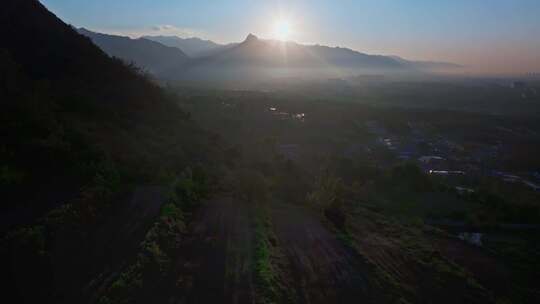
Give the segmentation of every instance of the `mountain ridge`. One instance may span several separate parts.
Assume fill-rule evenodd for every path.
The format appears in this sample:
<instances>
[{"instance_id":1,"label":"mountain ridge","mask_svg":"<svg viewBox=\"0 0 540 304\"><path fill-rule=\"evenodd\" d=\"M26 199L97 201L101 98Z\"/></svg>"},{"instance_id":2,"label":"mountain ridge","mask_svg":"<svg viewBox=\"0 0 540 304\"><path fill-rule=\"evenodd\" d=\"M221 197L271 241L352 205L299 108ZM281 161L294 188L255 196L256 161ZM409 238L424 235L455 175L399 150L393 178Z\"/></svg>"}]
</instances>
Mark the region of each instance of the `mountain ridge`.
<instances>
[{"instance_id":1,"label":"mountain ridge","mask_svg":"<svg viewBox=\"0 0 540 304\"><path fill-rule=\"evenodd\" d=\"M209 40L202 39L197 37L183 38L176 36L152 36L148 35L140 37L142 38L154 41L170 47L174 47L178 48L184 52L190 57L201 57L206 56L219 51L230 46L236 43L226 44L220 44L213 41Z\"/></svg>"},{"instance_id":2,"label":"mountain ridge","mask_svg":"<svg viewBox=\"0 0 540 304\"><path fill-rule=\"evenodd\" d=\"M450 62L429 60L431 61L417 60L409 60L399 56L368 54L348 47L338 46L332 46L317 44L305 44L294 42L294 43L308 47L313 48L327 49L337 51L369 56L376 56L393 59L399 63L419 67L428 67L435 66L439 68L459 68L463 67L462 65ZM250 32L243 41L238 43L219 44L211 40L207 40L196 37L185 38L181 38L177 36L141 36L143 38L159 42L169 46L174 46L174 45L166 43L160 41L160 39L178 39L184 41L201 41L212 45L214 51L218 51L228 47L233 47L247 40L254 38L266 41L273 41L270 39L262 39ZM189 57L206 57L212 55L212 52L207 51L206 53L202 54L195 53ZM175 46L183 50L182 47ZM286 41L290 43L294 41Z\"/></svg>"},{"instance_id":3,"label":"mountain ridge","mask_svg":"<svg viewBox=\"0 0 540 304\"><path fill-rule=\"evenodd\" d=\"M310 79L325 78L338 78L350 76L360 73L394 73L415 72L411 68L391 58L385 56L369 55L342 48L333 48L322 46L308 46L290 41L282 41L261 39L250 33L243 42L209 56L196 58L181 68L171 68L164 76L169 79L180 80L194 80L198 81L215 80L254 82L283 77L289 77Z\"/></svg>"},{"instance_id":4,"label":"mountain ridge","mask_svg":"<svg viewBox=\"0 0 540 304\"><path fill-rule=\"evenodd\" d=\"M187 62L189 58L182 50L174 47L170 47L154 41L143 38L132 39L128 37L98 33L89 30L85 28L80 28L76 30L81 34L88 37L97 45L110 56L117 57L129 63L135 63L138 67L155 75L159 75L163 70L167 69L171 66L181 66Z\"/></svg>"},{"instance_id":5,"label":"mountain ridge","mask_svg":"<svg viewBox=\"0 0 540 304\"><path fill-rule=\"evenodd\" d=\"M126 37L95 33L80 29L109 54L133 62L150 71L160 79L197 81L216 80L241 80L252 81L283 77L318 78L339 78L369 74L386 74L391 75L422 74L459 68L460 66L452 63L419 61L411 61L395 56L367 54L349 48L302 44L292 41L283 41L268 39L262 39L250 32L242 42L224 45L194 37L186 39L174 36L144 36L144 38L132 39ZM172 57L158 54L170 52L173 48L184 54L179 58ZM189 50L190 57L178 47L184 44ZM159 50L154 52L149 50L148 44ZM144 50L134 54L134 50ZM189 45L193 41L197 46Z\"/></svg>"}]
</instances>

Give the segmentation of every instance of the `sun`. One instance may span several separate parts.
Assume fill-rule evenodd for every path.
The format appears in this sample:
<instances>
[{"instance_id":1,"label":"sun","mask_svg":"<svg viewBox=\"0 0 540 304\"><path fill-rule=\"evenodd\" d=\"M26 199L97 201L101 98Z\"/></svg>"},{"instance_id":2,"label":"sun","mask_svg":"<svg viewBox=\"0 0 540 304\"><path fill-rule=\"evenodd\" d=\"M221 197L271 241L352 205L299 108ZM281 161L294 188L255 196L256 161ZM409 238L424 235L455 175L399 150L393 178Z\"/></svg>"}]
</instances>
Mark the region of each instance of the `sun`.
<instances>
[{"instance_id":1,"label":"sun","mask_svg":"<svg viewBox=\"0 0 540 304\"><path fill-rule=\"evenodd\" d=\"M289 21L284 19L283 19L276 21L274 25L274 30L273 34L276 40L277 39L283 41L285 41L289 39L292 31L291 25Z\"/></svg>"}]
</instances>

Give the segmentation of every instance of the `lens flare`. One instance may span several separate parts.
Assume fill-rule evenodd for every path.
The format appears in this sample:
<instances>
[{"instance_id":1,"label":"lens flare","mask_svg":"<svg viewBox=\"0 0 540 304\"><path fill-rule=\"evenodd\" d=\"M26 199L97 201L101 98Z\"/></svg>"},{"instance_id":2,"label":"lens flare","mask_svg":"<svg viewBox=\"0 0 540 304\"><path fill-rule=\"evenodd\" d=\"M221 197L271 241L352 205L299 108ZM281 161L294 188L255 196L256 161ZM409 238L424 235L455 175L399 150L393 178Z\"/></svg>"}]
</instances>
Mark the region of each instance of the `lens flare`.
<instances>
[{"instance_id":1,"label":"lens flare","mask_svg":"<svg viewBox=\"0 0 540 304\"><path fill-rule=\"evenodd\" d=\"M275 23L274 28L274 38L280 40L285 41L290 38L291 31L291 27L290 23L286 20L279 20Z\"/></svg>"}]
</instances>

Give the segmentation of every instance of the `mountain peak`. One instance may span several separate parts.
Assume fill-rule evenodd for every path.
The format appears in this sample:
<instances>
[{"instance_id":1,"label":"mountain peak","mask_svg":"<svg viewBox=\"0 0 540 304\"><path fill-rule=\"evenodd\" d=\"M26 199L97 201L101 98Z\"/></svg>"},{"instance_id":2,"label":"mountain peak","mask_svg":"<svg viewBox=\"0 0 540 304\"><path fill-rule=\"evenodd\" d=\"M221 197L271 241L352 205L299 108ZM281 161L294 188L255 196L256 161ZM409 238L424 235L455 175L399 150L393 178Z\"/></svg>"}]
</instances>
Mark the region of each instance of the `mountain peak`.
<instances>
[{"instance_id":1,"label":"mountain peak","mask_svg":"<svg viewBox=\"0 0 540 304\"><path fill-rule=\"evenodd\" d=\"M76 31L80 33L94 33L88 29L84 27L78 28L72 26L72 28Z\"/></svg>"},{"instance_id":2,"label":"mountain peak","mask_svg":"<svg viewBox=\"0 0 540 304\"><path fill-rule=\"evenodd\" d=\"M256 41L258 41L259 40L257 36L251 33L246 37L245 42Z\"/></svg>"}]
</instances>

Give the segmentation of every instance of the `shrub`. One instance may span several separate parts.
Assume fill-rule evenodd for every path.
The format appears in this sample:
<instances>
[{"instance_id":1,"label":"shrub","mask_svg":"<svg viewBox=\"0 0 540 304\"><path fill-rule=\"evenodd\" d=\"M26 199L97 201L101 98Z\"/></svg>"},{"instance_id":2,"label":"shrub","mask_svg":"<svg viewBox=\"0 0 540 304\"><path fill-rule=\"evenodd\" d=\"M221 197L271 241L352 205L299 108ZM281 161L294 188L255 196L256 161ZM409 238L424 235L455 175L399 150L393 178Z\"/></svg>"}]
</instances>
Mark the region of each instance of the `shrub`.
<instances>
[{"instance_id":1,"label":"shrub","mask_svg":"<svg viewBox=\"0 0 540 304\"><path fill-rule=\"evenodd\" d=\"M202 198L206 197L209 192L209 183L207 175L203 169L199 167L192 169L188 167L173 181L171 189L170 198L171 202L175 204L185 211L188 211L194 207Z\"/></svg>"},{"instance_id":2,"label":"shrub","mask_svg":"<svg viewBox=\"0 0 540 304\"><path fill-rule=\"evenodd\" d=\"M307 201L312 205L319 209L324 215L330 221L340 230L345 228L346 218L344 210L344 196L345 186L340 178L337 177L330 173L328 169L324 169L317 179L314 191L308 194Z\"/></svg>"},{"instance_id":3,"label":"shrub","mask_svg":"<svg viewBox=\"0 0 540 304\"><path fill-rule=\"evenodd\" d=\"M177 218L182 218L182 213L180 209L174 204L172 203L168 203L161 208L161 215L162 217Z\"/></svg>"}]
</instances>

